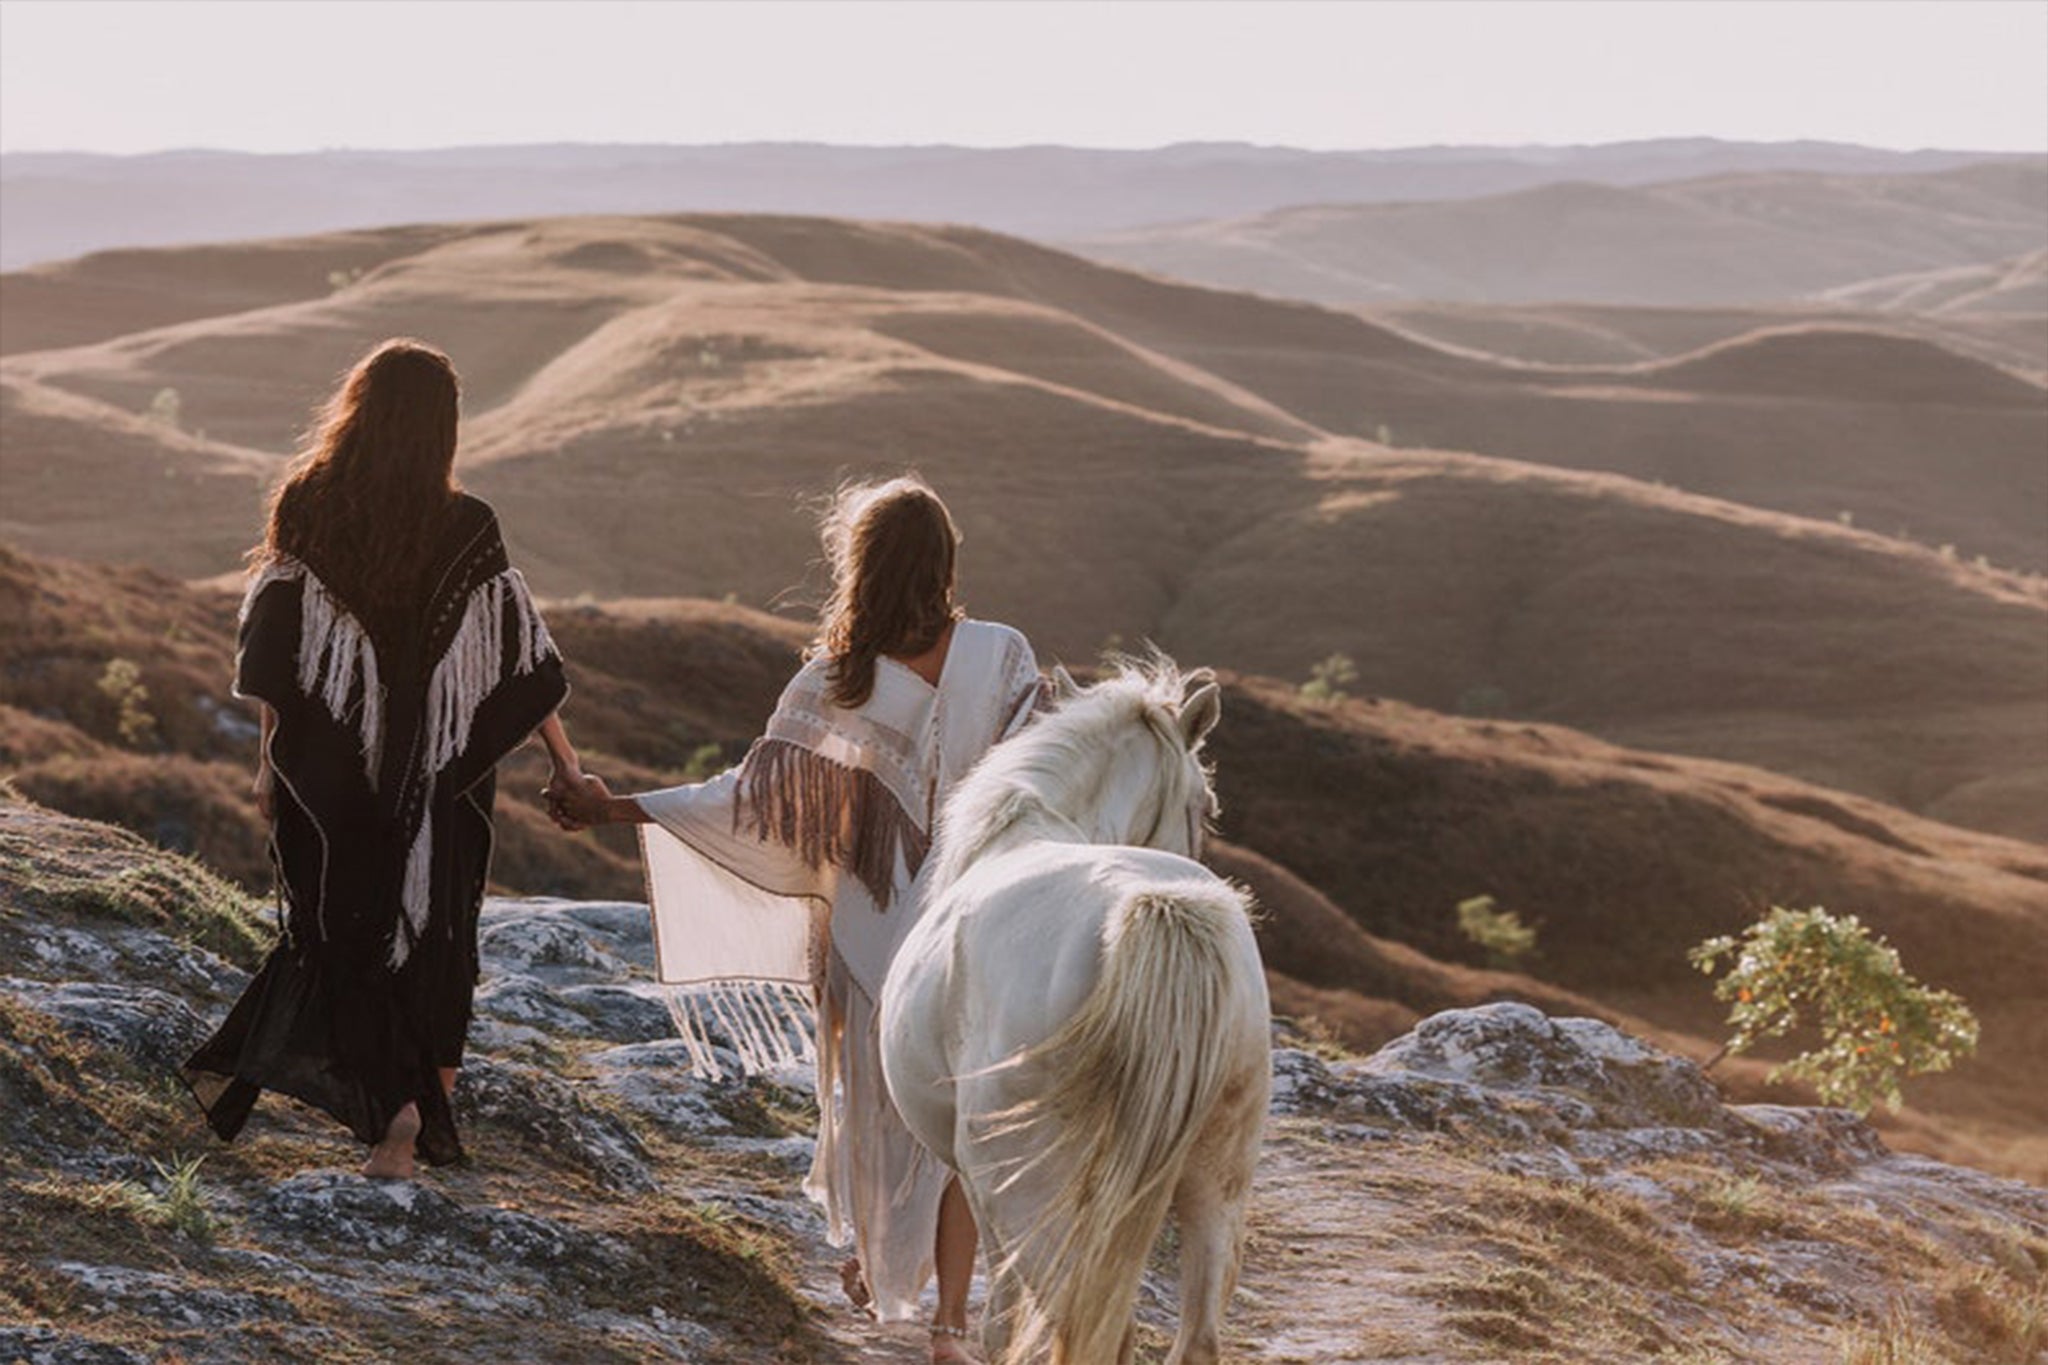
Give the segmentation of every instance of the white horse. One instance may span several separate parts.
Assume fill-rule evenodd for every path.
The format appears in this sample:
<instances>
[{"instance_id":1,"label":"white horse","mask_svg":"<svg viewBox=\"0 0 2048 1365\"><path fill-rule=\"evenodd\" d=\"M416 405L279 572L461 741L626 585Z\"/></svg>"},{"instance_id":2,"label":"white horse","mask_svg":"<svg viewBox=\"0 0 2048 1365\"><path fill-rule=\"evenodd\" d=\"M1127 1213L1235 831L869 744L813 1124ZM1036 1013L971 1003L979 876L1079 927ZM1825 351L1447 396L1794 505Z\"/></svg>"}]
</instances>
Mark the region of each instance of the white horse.
<instances>
[{"instance_id":1,"label":"white horse","mask_svg":"<svg viewBox=\"0 0 2048 1365\"><path fill-rule=\"evenodd\" d=\"M1206 1365L1220 1358L1220 1319L1235 1285L1247 1202L1271 1085L1268 998L1245 895L1194 860L1214 798L1196 750L1220 714L1220 692L1206 671L1186 680L1164 659L1122 670L1083 692L1059 672L1057 707L993 750L947 800L920 919L895 956L881 996L882 1061L889 1089L912 1132L960 1174L988 1255L991 1288L982 1341L995 1365L1048 1358L1057 1365L1104 1365L1132 1358L1134 1302L1144 1265L1170 1207L1180 1232L1181 1323L1168 1365Z\"/></svg>"}]
</instances>

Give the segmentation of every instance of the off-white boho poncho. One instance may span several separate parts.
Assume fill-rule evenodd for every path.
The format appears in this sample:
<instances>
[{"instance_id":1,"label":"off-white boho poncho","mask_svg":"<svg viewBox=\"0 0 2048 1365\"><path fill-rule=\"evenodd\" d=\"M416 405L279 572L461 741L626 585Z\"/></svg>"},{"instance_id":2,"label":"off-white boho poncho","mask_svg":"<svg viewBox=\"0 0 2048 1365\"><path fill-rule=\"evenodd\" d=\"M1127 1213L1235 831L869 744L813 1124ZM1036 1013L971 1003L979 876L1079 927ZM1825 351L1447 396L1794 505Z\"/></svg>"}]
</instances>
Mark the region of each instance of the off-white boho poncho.
<instances>
[{"instance_id":1,"label":"off-white boho poncho","mask_svg":"<svg viewBox=\"0 0 2048 1365\"><path fill-rule=\"evenodd\" d=\"M1025 637L1007 626L970 620L956 625L937 687L894 660L878 660L873 694L853 711L828 701L829 659L813 659L789 682L765 731L739 766L708 782L651 793L637 799L655 824L642 827L660 980L675 987L676 1020L702 1073L721 1071L715 1038L729 1040L742 1068L752 1071L801 1060L815 1035L821 1131L805 1191L824 1207L833 1244L854 1242L882 1320L912 1318L932 1269L933 1236L947 1172L907 1131L886 1093L879 1060L878 1003L889 961L919 912L916 882L944 796L990 747L1029 720L1041 691L1035 659Z\"/></svg>"}]
</instances>

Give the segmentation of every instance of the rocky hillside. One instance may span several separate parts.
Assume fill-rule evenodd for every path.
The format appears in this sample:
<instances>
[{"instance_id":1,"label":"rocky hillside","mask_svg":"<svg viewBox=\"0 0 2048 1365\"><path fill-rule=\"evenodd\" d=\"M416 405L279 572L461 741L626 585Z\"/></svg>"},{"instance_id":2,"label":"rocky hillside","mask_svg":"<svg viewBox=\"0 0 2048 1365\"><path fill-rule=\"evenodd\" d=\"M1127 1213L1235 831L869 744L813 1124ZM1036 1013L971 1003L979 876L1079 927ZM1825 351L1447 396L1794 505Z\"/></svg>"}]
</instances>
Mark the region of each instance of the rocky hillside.
<instances>
[{"instance_id":1,"label":"rocky hillside","mask_svg":"<svg viewBox=\"0 0 2048 1365\"><path fill-rule=\"evenodd\" d=\"M244 982L269 936L258 909L202 869L113 830L10 801L0 808L0 1213L0 1358L50 1365L256 1361L907 1363L920 1359L916 1332L866 1325L838 1304L832 1255L794 1184L808 1157L812 1099L800 1074L744 1084L690 1080L650 984L644 908L629 903L494 900L484 916L485 981L458 1097L473 1164L393 1184L352 1175L356 1152L326 1124L273 1098L233 1148L211 1141L169 1071ZM1258 1179L1245 1274L1228 1323L1231 1359L1272 1365L1375 1360L1770 1362L2030 1362L2048 1340L2048 1198L2037 1188L1893 1152L1844 1112L1726 1103L1695 1067L1597 1021L1501 1004L1432 1015L1370 1057L1344 1056L1276 1027L1276 1098ZM1158 1360L1172 1322L1172 1266L1161 1254L1141 1296L1142 1359Z\"/></svg>"},{"instance_id":2,"label":"rocky hillside","mask_svg":"<svg viewBox=\"0 0 2048 1365\"><path fill-rule=\"evenodd\" d=\"M1893 939L1917 973L1964 994L1986 1023L1981 1055L1913 1087L1914 1107L1882 1124L1901 1147L2037 1179L2048 1178L2048 1104L2042 1084L2048 1013L2035 984L2048 969L2048 863L2038 845L1981 836L1766 771L1617 748L1568 729L1441 714L1371 696L1310 704L1290 685L1227 674L1226 722L1212 741L1224 814L1215 864L1290 913L1270 920L1261 937L1275 999L1353 1049L1377 1047L1434 1011L1508 999L1617 1022L1697 1057L1714 1050L1723 1013L1683 955L1700 938L1739 930L1772 902L1853 910ZM55 809L124 826L165 847L197 854L253 891L270 887L265 835L246 790L254 740L250 717L222 694L232 652L232 594L192 590L155 574L0 553L0 769L23 795ZM550 620L571 661L570 725L590 769L633 791L703 776L738 757L760 728L792 666L802 631L791 622L732 605L687 601L551 605ZM503 766L493 880L502 891L612 900L640 895L639 857L629 830L567 839L545 820L533 798L546 770L530 749ZM1538 928L1539 954L1515 971L1495 971L1453 925L1456 904L1483 893ZM1745 1099L1793 1099L1760 1084L1761 1067L1737 1058L1725 1076ZM1421 655L1448 648L1416 635Z\"/></svg>"}]
</instances>

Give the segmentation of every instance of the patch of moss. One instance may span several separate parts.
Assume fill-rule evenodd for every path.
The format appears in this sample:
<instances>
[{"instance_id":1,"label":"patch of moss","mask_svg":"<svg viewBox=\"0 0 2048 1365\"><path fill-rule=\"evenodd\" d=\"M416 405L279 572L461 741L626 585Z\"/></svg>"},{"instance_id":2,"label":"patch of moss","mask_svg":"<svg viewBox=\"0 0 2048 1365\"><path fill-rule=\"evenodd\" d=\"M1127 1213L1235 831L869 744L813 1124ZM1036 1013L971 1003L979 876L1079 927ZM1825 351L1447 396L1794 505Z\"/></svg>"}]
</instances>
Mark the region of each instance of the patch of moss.
<instances>
[{"instance_id":1,"label":"patch of moss","mask_svg":"<svg viewBox=\"0 0 2048 1365\"><path fill-rule=\"evenodd\" d=\"M744 1085L719 1088L713 1099L714 1108L743 1136L774 1138L815 1132L819 1115L814 1098L759 1077L749 1077Z\"/></svg>"},{"instance_id":2,"label":"patch of moss","mask_svg":"<svg viewBox=\"0 0 2048 1365\"><path fill-rule=\"evenodd\" d=\"M44 865L32 866L18 884L28 905L44 912L90 919L110 919L161 929L249 971L254 969L275 942L275 934L257 903L191 858L144 847L130 863L110 871L94 867L78 870Z\"/></svg>"},{"instance_id":3,"label":"patch of moss","mask_svg":"<svg viewBox=\"0 0 2048 1365\"><path fill-rule=\"evenodd\" d=\"M800 1293L798 1260L784 1236L721 1206L659 1197L638 1203L626 1225L605 1229L631 1246L639 1273L603 1275L579 1286L589 1304L642 1316L657 1306L668 1314L715 1322L760 1352L759 1359L806 1359L818 1339L812 1309Z\"/></svg>"},{"instance_id":4,"label":"patch of moss","mask_svg":"<svg viewBox=\"0 0 2048 1365\"><path fill-rule=\"evenodd\" d=\"M83 1093L92 1059L91 1050L64 1032L48 1016L0 994L0 1115L34 1115L36 1135L72 1146L86 1143L105 1132L105 1123ZM14 1155L24 1149L14 1144Z\"/></svg>"}]
</instances>

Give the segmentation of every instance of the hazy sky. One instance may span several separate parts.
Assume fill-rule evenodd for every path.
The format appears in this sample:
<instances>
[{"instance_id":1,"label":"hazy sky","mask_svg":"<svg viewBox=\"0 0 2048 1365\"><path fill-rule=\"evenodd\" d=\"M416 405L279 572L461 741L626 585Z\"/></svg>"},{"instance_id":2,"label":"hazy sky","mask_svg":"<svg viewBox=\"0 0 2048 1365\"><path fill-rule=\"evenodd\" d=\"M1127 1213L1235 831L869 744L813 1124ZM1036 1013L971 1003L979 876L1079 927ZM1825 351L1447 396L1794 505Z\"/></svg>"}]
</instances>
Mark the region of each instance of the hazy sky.
<instances>
[{"instance_id":1,"label":"hazy sky","mask_svg":"<svg viewBox=\"0 0 2048 1365\"><path fill-rule=\"evenodd\" d=\"M1186 140L1235 140L1334 149L1453 143L1569 143L1694 134L1765 140L1820 137L1896 148L2048 149L2048 1L1616 0L1595 3L1164 0L682 3L518 0L227 0L0 0L0 150L142 151L197 146L272 151L563 141L696 143L752 140L1146 147Z\"/></svg>"}]
</instances>

